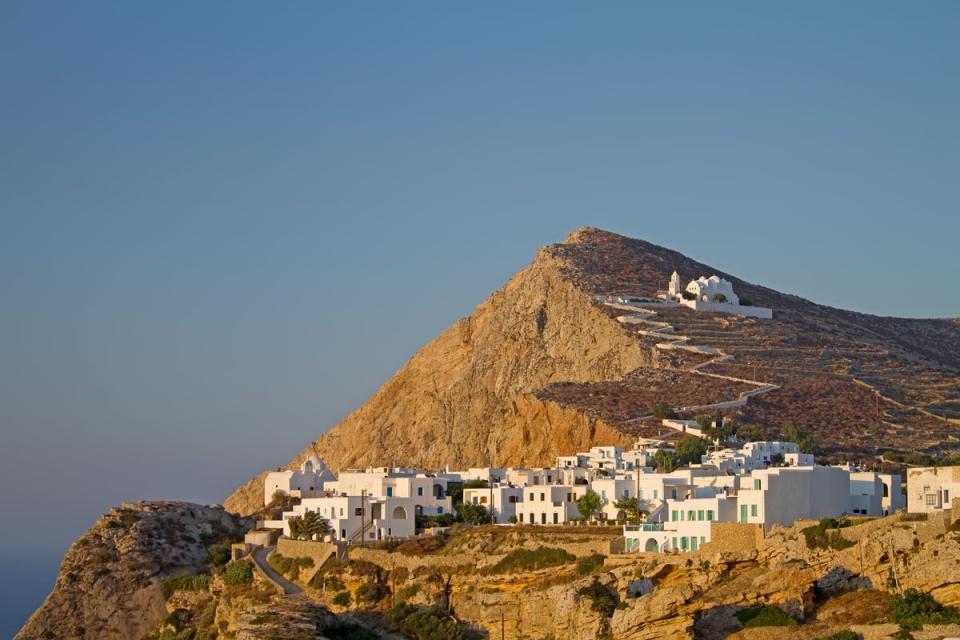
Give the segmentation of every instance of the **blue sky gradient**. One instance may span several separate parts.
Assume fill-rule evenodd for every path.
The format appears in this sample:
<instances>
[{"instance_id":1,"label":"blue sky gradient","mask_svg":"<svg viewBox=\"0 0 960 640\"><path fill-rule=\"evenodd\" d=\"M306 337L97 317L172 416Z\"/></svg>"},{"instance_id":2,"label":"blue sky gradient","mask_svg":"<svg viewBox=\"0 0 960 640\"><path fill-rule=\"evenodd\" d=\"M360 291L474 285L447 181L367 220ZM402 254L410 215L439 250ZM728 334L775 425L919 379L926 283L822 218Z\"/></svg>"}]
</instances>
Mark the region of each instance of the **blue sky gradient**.
<instances>
[{"instance_id":1,"label":"blue sky gradient","mask_svg":"<svg viewBox=\"0 0 960 640\"><path fill-rule=\"evenodd\" d=\"M597 226L665 245L744 278L820 302L873 313L912 316L958 316L960 165L960 3L687 3L672 8L639 3L483 3L129 3L5 2L0 5L0 393L0 511L7 516L0 553L9 578L0 583L0 637L10 636L50 587L62 551L104 510L126 499L174 498L214 503L263 467L280 464L375 391L416 349L479 302L532 257L534 250L582 225Z\"/></svg>"}]
</instances>

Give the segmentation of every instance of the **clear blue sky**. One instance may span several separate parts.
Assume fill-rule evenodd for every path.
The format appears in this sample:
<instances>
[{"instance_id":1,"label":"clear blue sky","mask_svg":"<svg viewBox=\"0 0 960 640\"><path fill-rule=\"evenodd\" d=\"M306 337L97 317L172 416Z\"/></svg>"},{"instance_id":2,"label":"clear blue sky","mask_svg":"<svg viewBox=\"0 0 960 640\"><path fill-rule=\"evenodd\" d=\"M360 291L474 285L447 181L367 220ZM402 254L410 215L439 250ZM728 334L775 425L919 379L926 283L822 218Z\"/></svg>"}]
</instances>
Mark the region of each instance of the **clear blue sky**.
<instances>
[{"instance_id":1,"label":"clear blue sky","mask_svg":"<svg viewBox=\"0 0 960 640\"><path fill-rule=\"evenodd\" d=\"M10 635L49 588L61 553L101 512L124 499L177 498L213 502L261 468L281 463L372 393L408 356L530 260L535 249L586 223L657 242L753 281L834 305L877 313L916 316L960 316L957 251L960 228L960 2L687 3L667 9L649 4L511 3L106 3L8 1L0 4L0 508L5 517L0 552L0 637Z\"/></svg>"}]
</instances>

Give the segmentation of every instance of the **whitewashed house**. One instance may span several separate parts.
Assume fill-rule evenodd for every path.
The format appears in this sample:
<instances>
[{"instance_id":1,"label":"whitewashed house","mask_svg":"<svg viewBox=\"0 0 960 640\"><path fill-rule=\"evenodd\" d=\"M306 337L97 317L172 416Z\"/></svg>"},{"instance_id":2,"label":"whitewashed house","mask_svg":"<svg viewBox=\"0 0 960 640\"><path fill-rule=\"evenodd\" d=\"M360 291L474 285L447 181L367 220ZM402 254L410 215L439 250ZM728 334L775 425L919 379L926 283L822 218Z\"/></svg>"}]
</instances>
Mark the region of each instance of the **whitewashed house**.
<instances>
[{"instance_id":1,"label":"whitewashed house","mask_svg":"<svg viewBox=\"0 0 960 640\"><path fill-rule=\"evenodd\" d=\"M522 501L523 487L497 483L485 488L463 488L463 503L484 506L491 514L493 523L498 524L510 523L511 519L517 516L517 505Z\"/></svg>"},{"instance_id":2,"label":"whitewashed house","mask_svg":"<svg viewBox=\"0 0 960 640\"><path fill-rule=\"evenodd\" d=\"M337 479L318 456L312 455L302 463L299 470L279 470L268 473L264 481L264 506L269 505L277 491L287 496L304 498L319 495L323 492L325 484Z\"/></svg>"},{"instance_id":3,"label":"whitewashed house","mask_svg":"<svg viewBox=\"0 0 960 640\"><path fill-rule=\"evenodd\" d=\"M376 498L410 498L416 506L416 515L438 515L452 512L452 500L447 494L448 479L436 475L408 469L384 468L372 468L362 471L343 471L337 480L325 484L325 492L337 496L366 496Z\"/></svg>"},{"instance_id":4,"label":"whitewashed house","mask_svg":"<svg viewBox=\"0 0 960 640\"><path fill-rule=\"evenodd\" d=\"M334 540L355 543L407 538L415 535L415 517L417 506L414 500L408 497L372 497L357 495L333 495L328 497L306 498L283 515L284 535L290 537L290 522L291 518L302 518L307 511L315 512L329 521Z\"/></svg>"},{"instance_id":5,"label":"whitewashed house","mask_svg":"<svg viewBox=\"0 0 960 640\"><path fill-rule=\"evenodd\" d=\"M907 510L911 513L931 513L953 508L953 504L960 510L960 465L950 467L937 467L911 468L907 470Z\"/></svg>"},{"instance_id":6,"label":"whitewashed house","mask_svg":"<svg viewBox=\"0 0 960 640\"><path fill-rule=\"evenodd\" d=\"M523 487L522 498L516 507L518 523L527 524L552 525L567 523L580 517L576 501L590 489L585 485L541 485Z\"/></svg>"}]
</instances>

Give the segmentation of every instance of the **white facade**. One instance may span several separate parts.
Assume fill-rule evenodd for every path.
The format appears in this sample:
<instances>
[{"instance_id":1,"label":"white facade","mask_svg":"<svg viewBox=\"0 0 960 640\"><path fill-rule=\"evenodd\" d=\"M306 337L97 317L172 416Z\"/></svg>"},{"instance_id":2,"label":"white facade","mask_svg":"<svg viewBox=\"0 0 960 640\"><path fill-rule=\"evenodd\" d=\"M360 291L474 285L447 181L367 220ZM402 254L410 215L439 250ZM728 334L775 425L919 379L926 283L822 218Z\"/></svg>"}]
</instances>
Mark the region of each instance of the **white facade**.
<instances>
[{"instance_id":1,"label":"white facade","mask_svg":"<svg viewBox=\"0 0 960 640\"><path fill-rule=\"evenodd\" d=\"M323 491L325 484L336 479L334 475L320 458L314 455L306 459L301 465L300 470L284 471L276 471L268 473L264 481L264 506L269 505L275 495L278 491L285 495L304 498L320 495Z\"/></svg>"},{"instance_id":2,"label":"white facade","mask_svg":"<svg viewBox=\"0 0 960 640\"><path fill-rule=\"evenodd\" d=\"M355 496L335 496L304 499L290 511L283 514L284 535L290 536L290 518L302 517L308 511L315 512L329 521L334 539L354 543L382 540L408 538L415 534L415 516L417 506L412 498L373 498Z\"/></svg>"},{"instance_id":3,"label":"white facade","mask_svg":"<svg viewBox=\"0 0 960 640\"><path fill-rule=\"evenodd\" d=\"M850 482L848 472L834 467L815 466L795 468L774 468L754 471L740 478L740 486L737 492L738 512L737 522L763 524L766 531L775 524L788 525L799 519L817 519L840 516L848 513L850 505Z\"/></svg>"},{"instance_id":4,"label":"white facade","mask_svg":"<svg viewBox=\"0 0 960 640\"><path fill-rule=\"evenodd\" d=\"M930 513L952 508L953 501L960 497L960 465L951 467L941 467L911 468L907 470L907 508L910 513Z\"/></svg>"},{"instance_id":5,"label":"white facade","mask_svg":"<svg viewBox=\"0 0 960 640\"><path fill-rule=\"evenodd\" d=\"M522 494L522 500L516 506L518 522L522 524L535 524L542 525L565 524L579 517L579 511L577 507L576 500L584 495L590 489L585 485L554 485L544 486L524 486Z\"/></svg>"},{"instance_id":6,"label":"white facade","mask_svg":"<svg viewBox=\"0 0 960 640\"><path fill-rule=\"evenodd\" d=\"M326 483L324 488L326 493L339 496L366 496L376 498L411 498L416 506L416 512L421 515L438 515L452 512L452 500L447 495L447 479L436 475L402 469L374 468L363 471L350 471L342 472L336 481Z\"/></svg>"},{"instance_id":7,"label":"white facade","mask_svg":"<svg viewBox=\"0 0 960 640\"><path fill-rule=\"evenodd\" d=\"M782 456L787 466L800 467L812 466L814 462L814 455L800 452L798 444L789 442L767 441L748 442L740 449L724 449L709 452L701 457L701 464L715 467L719 470L740 473L768 467L775 456Z\"/></svg>"},{"instance_id":8,"label":"white facade","mask_svg":"<svg viewBox=\"0 0 960 640\"><path fill-rule=\"evenodd\" d=\"M496 484L487 488L463 488L463 503L484 506L491 514L493 523L498 524L510 523L512 517L516 517L518 503L522 502L523 487L508 485Z\"/></svg>"},{"instance_id":9,"label":"white facade","mask_svg":"<svg viewBox=\"0 0 960 640\"><path fill-rule=\"evenodd\" d=\"M686 292L694 295L696 300L704 302L718 302L735 305L739 305L739 298L734 292L732 283L716 275L713 275L708 278L703 276L695 280L690 281L685 289Z\"/></svg>"}]
</instances>

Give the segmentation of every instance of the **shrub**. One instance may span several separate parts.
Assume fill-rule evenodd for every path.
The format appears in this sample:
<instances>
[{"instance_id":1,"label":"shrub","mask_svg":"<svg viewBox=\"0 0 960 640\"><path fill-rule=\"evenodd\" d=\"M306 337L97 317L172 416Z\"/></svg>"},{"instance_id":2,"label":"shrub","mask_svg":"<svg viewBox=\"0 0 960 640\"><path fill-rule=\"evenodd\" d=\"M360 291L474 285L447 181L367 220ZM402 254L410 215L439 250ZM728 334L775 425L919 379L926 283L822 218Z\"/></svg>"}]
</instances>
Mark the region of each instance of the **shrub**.
<instances>
[{"instance_id":1,"label":"shrub","mask_svg":"<svg viewBox=\"0 0 960 640\"><path fill-rule=\"evenodd\" d=\"M174 576L169 576L164 579L161 586L165 598L168 599L177 591L204 591L209 588L210 580L209 574L202 573L194 575L187 574Z\"/></svg>"},{"instance_id":2,"label":"shrub","mask_svg":"<svg viewBox=\"0 0 960 640\"><path fill-rule=\"evenodd\" d=\"M676 413L670 405L663 401L659 401L654 403L651 409L654 416L659 419L670 419L676 417Z\"/></svg>"},{"instance_id":3,"label":"shrub","mask_svg":"<svg viewBox=\"0 0 960 640\"><path fill-rule=\"evenodd\" d=\"M517 571L527 571L565 564L575 561L576 557L562 549L549 547L540 547L534 550L518 549L508 554L492 567L491 573L505 573Z\"/></svg>"},{"instance_id":4,"label":"shrub","mask_svg":"<svg viewBox=\"0 0 960 640\"><path fill-rule=\"evenodd\" d=\"M452 618L437 607L425 608L417 607L402 601L388 610L385 615L386 622L394 629L419 640L465 640L465 635L459 624Z\"/></svg>"},{"instance_id":5,"label":"shrub","mask_svg":"<svg viewBox=\"0 0 960 640\"><path fill-rule=\"evenodd\" d=\"M578 575L584 576L590 574L598 567L602 567L605 557L603 554L595 553L588 556L584 557L577 560L576 568Z\"/></svg>"},{"instance_id":6,"label":"shrub","mask_svg":"<svg viewBox=\"0 0 960 640\"><path fill-rule=\"evenodd\" d=\"M598 579L594 578L593 582L589 585L578 590L577 594L592 600L591 609L607 617L611 616L619 603L618 597L612 589L600 583Z\"/></svg>"},{"instance_id":7,"label":"shrub","mask_svg":"<svg viewBox=\"0 0 960 640\"><path fill-rule=\"evenodd\" d=\"M316 572L308 584L311 587L315 589L326 589L337 592L345 589L345 585L339 576L327 574L323 572Z\"/></svg>"},{"instance_id":8,"label":"shrub","mask_svg":"<svg viewBox=\"0 0 960 640\"><path fill-rule=\"evenodd\" d=\"M828 532L828 529L844 528L852 524L849 520L843 519L839 521L830 518L823 519L817 524L802 530L808 548L815 549L831 549L840 550L854 546L856 543L848 540L835 530Z\"/></svg>"},{"instance_id":9,"label":"shrub","mask_svg":"<svg viewBox=\"0 0 960 640\"><path fill-rule=\"evenodd\" d=\"M473 525L486 524L490 523L492 519L489 511L485 506L477 504L463 503L457 507L458 516L464 523Z\"/></svg>"},{"instance_id":10,"label":"shrub","mask_svg":"<svg viewBox=\"0 0 960 640\"><path fill-rule=\"evenodd\" d=\"M314 563L311 558L299 558L287 557L277 553L273 553L268 558L268 564L276 571L290 580L296 580L300 573L301 568L308 568L313 567Z\"/></svg>"},{"instance_id":11,"label":"shrub","mask_svg":"<svg viewBox=\"0 0 960 640\"><path fill-rule=\"evenodd\" d=\"M349 607L352 600L351 595L349 591L344 590L339 592L333 597L332 602L337 605L343 607Z\"/></svg>"},{"instance_id":12,"label":"shrub","mask_svg":"<svg viewBox=\"0 0 960 640\"><path fill-rule=\"evenodd\" d=\"M212 544L207 547L207 563L216 567L221 567L225 565L231 560L232 555L230 545L224 544Z\"/></svg>"},{"instance_id":13,"label":"shrub","mask_svg":"<svg viewBox=\"0 0 960 640\"><path fill-rule=\"evenodd\" d=\"M253 583L253 578L254 570L252 561L248 560L238 560L227 564L222 576L224 583L230 586L235 586L249 584Z\"/></svg>"},{"instance_id":14,"label":"shrub","mask_svg":"<svg viewBox=\"0 0 960 640\"><path fill-rule=\"evenodd\" d=\"M412 598L419 593L420 588L417 584L414 584L403 587L397 593L396 598L398 602L403 602Z\"/></svg>"},{"instance_id":15,"label":"shrub","mask_svg":"<svg viewBox=\"0 0 960 640\"><path fill-rule=\"evenodd\" d=\"M772 626L793 626L798 624L797 620L776 606L766 605L756 605L737 612L736 616L745 628Z\"/></svg>"},{"instance_id":16,"label":"shrub","mask_svg":"<svg viewBox=\"0 0 960 640\"><path fill-rule=\"evenodd\" d=\"M891 601L889 618L907 631L918 630L925 624L945 624L960 623L960 608L954 607L947 607L941 604L929 594L915 589L908 589L904 594L895 596Z\"/></svg>"},{"instance_id":17,"label":"shrub","mask_svg":"<svg viewBox=\"0 0 960 640\"><path fill-rule=\"evenodd\" d=\"M372 605L378 603L389 594L389 589L386 585L373 581L368 581L360 586L357 590L355 595L358 602Z\"/></svg>"}]
</instances>

